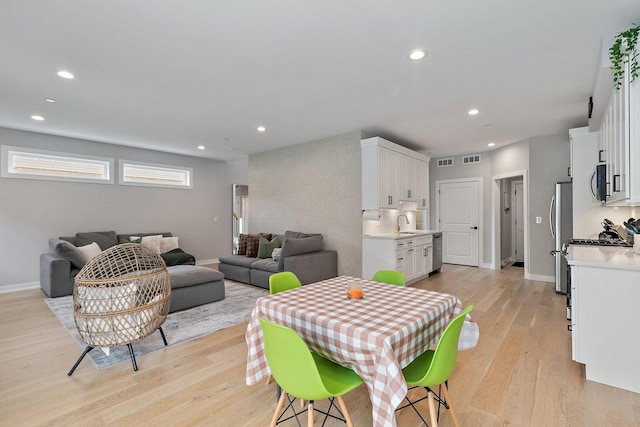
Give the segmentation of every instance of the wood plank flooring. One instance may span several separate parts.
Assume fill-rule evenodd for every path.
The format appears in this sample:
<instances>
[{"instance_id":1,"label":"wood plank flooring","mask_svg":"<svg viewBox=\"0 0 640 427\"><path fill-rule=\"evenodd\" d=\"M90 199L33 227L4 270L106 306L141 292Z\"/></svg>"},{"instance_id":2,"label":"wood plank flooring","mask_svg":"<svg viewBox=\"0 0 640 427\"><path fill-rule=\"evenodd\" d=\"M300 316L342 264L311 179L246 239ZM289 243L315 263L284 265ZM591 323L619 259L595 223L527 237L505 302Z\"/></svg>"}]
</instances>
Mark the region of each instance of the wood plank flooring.
<instances>
[{"instance_id":1,"label":"wood plank flooring","mask_svg":"<svg viewBox=\"0 0 640 427\"><path fill-rule=\"evenodd\" d=\"M121 425L152 426L267 426L275 406L275 384L245 385L246 345L244 339L245 323L137 358L139 371L134 373L129 362L98 371L89 359L82 362L72 377L65 375L83 350L47 308L41 290L31 290L0 295L0 426L117 426ZM466 304L476 305L471 317L479 324L481 333L478 347L460 353L449 388L462 426L640 426L640 395L584 380L584 368L571 360L570 334L566 328L564 296L555 294L553 284L524 280L522 268L510 267L497 271L445 264L442 272L414 286L455 294ZM344 397L356 426L371 426L371 406L366 388L362 386ZM398 426L417 426L421 423L410 407L397 413ZM446 410L441 416L441 426L453 425ZM345 424L331 421L326 426L341 426ZM425 400L424 415L428 413Z\"/></svg>"}]
</instances>

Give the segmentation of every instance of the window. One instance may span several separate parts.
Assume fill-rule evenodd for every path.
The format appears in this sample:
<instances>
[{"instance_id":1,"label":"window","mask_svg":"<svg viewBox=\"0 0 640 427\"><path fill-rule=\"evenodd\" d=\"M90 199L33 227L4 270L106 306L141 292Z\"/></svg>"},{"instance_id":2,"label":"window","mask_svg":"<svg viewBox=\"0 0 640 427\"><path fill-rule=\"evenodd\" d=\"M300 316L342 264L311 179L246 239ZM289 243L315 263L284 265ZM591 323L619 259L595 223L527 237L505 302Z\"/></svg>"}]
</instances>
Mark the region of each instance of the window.
<instances>
[{"instance_id":1,"label":"window","mask_svg":"<svg viewBox=\"0 0 640 427\"><path fill-rule=\"evenodd\" d=\"M98 157L47 151L21 147L3 146L1 148L2 159L1 172L1 177L14 178L48 180L113 184L113 159Z\"/></svg>"},{"instance_id":2,"label":"window","mask_svg":"<svg viewBox=\"0 0 640 427\"><path fill-rule=\"evenodd\" d=\"M192 189L192 168L186 168L129 161L123 160L119 160L119 170L120 184L125 185L150 186Z\"/></svg>"}]
</instances>

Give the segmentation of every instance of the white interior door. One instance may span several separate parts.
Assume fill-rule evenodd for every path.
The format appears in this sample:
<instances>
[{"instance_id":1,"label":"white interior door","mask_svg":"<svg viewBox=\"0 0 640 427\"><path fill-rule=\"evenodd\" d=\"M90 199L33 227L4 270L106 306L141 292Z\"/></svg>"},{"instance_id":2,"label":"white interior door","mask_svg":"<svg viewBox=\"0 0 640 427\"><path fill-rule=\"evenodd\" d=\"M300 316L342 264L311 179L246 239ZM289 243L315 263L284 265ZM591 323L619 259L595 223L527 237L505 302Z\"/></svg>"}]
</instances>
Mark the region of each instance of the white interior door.
<instances>
[{"instance_id":1,"label":"white interior door","mask_svg":"<svg viewBox=\"0 0 640 427\"><path fill-rule=\"evenodd\" d=\"M513 222L512 234L514 238L514 245L513 245L515 252L514 257L515 261L524 262L524 218L523 187L523 181L514 181L512 184L512 205L514 210L513 214L514 224Z\"/></svg>"},{"instance_id":2,"label":"white interior door","mask_svg":"<svg viewBox=\"0 0 640 427\"><path fill-rule=\"evenodd\" d=\"M443 232L443 262L447 263L474 266L479 266L479 234L480 230L479 217L479 181L457 181L444 181L438 184L438 208L440 228Z\"/></svg>"}]
</instances>

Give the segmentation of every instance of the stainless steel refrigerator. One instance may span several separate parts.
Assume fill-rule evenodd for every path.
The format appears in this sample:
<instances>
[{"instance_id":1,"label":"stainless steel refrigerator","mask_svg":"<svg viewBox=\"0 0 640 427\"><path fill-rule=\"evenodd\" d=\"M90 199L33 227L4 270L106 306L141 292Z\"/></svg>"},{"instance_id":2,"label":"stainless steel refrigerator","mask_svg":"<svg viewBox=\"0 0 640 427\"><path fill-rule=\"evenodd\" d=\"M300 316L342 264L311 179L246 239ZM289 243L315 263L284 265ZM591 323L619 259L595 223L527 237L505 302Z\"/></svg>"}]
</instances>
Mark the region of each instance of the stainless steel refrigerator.
<instances>
[{"instance_id":1,"label":"stainless steel refrigerator","mask_svg":"<svg viewBox=\"0 0 640 427\"><path fill-rule=\"evenodd\" d=\"M566 257L566 249L572 236L572 182L557 182L555 186L555 193L551 200L549 212L549 223L551 234L555 242L554 250L550 252L555 258L555 270L556 292L567 294L568 268Z\"/></svg>"}]
</instances>

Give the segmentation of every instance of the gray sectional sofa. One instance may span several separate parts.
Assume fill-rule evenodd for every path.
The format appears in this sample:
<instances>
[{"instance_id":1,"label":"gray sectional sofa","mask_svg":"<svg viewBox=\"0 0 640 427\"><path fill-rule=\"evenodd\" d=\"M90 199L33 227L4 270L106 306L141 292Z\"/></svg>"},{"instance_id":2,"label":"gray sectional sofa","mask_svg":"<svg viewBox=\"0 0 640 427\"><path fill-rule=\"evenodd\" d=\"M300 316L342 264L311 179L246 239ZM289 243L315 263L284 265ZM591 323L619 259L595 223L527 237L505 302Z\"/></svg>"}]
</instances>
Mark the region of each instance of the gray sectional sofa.
<instances>
[{"instance_id":1,"label":"gray sectional sofa","mask_svg":"<svg viewBox=\"0 0 640 427\"><path fill-rule=\"evenodd\" d=\"M166 237L171 237L172 233L151 233L117 234L113 231L103 232L79 233L74 236L66 236L50 240L51 252L42 254L40 258L40 285L45 294L49 297L59 297L73 294L74 280L80 269L80 262L74 255L74 251L65 242L71 243L74 247L83 246L92 241L97 243L102 251L120 242L128 241L131 236L141 236L162 235ZM167 266L170 278L172 291L171 296L171 303L169 313L224 299L225 295L224 276L221 272L207 267L192 265L196 260L190 261L188 256L183 256L185 264Z\"/></svg>"},{"instance_id":2,"label":"gray sectional sofa","mask_svg":"<svg viewBox=\"0 0 640 427\"><path fill-rule=\"evenodd\" d=\"M220 257L218 268L228 279L268 289L269 285L269 276L275 273L283 271L291 271L297 276L303 285L337 276L337 251L323 249L323 236L319 234L308 234L291 231L287 231L282 235L271 235L272 239L276 237L280 240L281 250L279 259L275 260L271 257L261 258L243 255L233 255Z\"/></svg>"}]
</instances>

